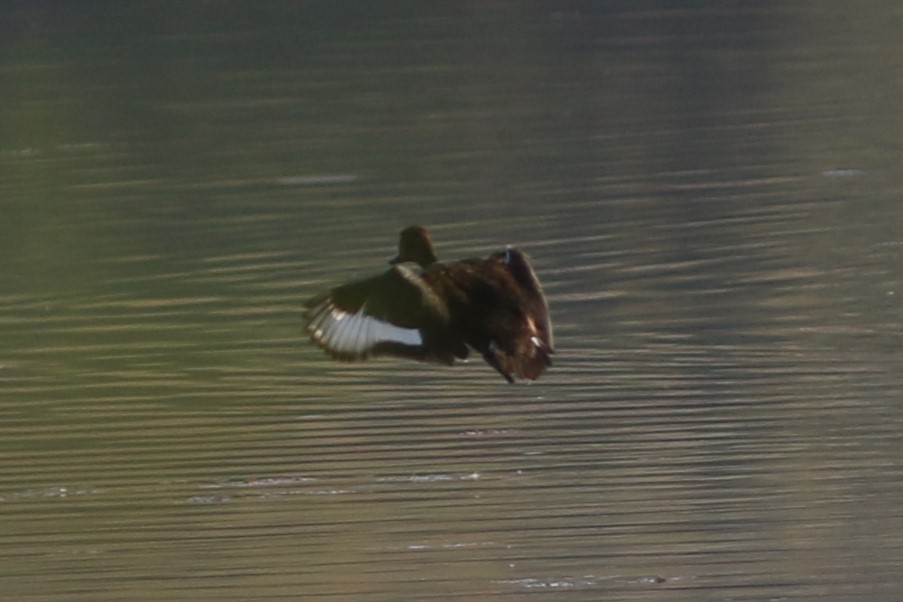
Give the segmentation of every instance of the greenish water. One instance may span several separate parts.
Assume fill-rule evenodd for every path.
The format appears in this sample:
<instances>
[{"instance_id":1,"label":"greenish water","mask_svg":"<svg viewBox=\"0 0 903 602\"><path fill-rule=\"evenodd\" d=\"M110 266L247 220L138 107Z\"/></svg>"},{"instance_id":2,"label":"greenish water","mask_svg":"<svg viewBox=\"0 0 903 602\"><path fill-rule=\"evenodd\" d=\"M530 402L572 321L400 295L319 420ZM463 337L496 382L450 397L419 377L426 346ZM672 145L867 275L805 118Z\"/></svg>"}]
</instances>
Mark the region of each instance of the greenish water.
<instances>
[{"instance_id":1,"label":"greenish water","mask_svg":"<svg viewBox=\"0 0 903 602\"><path fill-rule=\"evenodd\" d=\"M899 84L900 43L893 5L867 12L837 2L781 5L730 2L678 8L651 3L483 3L440 7L413 3L194 3L186 4L13 2L2 10L0 146L0 591L16 600L528 600L897 600L903 580L903 446L903 310ZM403 225L431 226L442 259L484 255L509 242L529 251L550 299L558 349L555 366L533 385L509 386L481 361L446 367L387 360L345 365L331 361L304 338L302 302L326 287L384 269Z\"/></svg>"}]
</instances>

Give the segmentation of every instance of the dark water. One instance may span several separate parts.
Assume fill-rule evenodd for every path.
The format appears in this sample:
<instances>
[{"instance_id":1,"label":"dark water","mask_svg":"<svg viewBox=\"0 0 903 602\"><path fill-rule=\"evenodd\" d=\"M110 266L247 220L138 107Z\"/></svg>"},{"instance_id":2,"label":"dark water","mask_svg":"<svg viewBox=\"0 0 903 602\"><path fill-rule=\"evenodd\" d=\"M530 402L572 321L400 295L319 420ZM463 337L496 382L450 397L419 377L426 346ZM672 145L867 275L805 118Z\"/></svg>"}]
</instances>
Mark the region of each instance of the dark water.
<instances>
[{"instance_id":1,"label":"dark water","mask_svg":"<svg viewBox=\"0 0 903 602\"><path fill-rule=\"evenodd\" d=\"M10 2L1 11L0 219L0 592L15 600L274 600L897 600L903 583L903 316L899 9L888 1L863 10L847 3L728 3L505 3L431 4ZM554 368L533 385L509 386L481 361L449 368L385 360L350 365L331 362L302 336L301 304L322 288L384 268L401 226L430 225L443 258L482 255L511 242L530 252L550 299L559 351Z\"/></svg>"}]
</instances>

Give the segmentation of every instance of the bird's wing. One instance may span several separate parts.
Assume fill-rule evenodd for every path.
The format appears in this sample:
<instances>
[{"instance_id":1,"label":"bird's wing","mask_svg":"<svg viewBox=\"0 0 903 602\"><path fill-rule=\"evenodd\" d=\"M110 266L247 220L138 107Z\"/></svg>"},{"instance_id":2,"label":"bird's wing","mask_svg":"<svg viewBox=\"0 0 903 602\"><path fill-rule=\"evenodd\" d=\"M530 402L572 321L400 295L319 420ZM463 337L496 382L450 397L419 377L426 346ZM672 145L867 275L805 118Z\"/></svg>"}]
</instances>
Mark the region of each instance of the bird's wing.
<instances>
[{"instance_id":1,"label":"bird's wing","mask_svg":"<svg viewBox=\"0 0 903 602\"><path fill-rule=\"evenodd\" d=\"M306 305L307 332L315 343L335 357L348 360L361 359L371 355L387 354L420 358L424 353L423 327L447 319L447 309L442 301L417 273L405 266L399 265L378 276L346 284L311 299Z\"/></svg>"}]
</instances>

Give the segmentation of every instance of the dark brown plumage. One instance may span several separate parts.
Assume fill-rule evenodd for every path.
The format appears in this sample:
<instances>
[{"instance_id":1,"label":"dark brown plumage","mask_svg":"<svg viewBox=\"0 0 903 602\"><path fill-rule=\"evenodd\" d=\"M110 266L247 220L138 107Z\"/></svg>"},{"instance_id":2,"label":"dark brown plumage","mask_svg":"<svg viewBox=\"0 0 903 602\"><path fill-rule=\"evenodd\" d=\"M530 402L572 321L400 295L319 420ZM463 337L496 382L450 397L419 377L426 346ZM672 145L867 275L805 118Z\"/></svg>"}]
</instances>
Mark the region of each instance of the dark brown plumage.
<instances>
[{"instance_id":1,"label":"dark brown plumage","mask_svg":"<svg viewBox=\"0 0 903 602\"><path fill-rule=\"evenodd\" d=\"M551 363L553 339L547 304L540 284L525 253L509 247L485 259L475 258L446 263L438 263L428 230L412 225L401 232L398 256L391 260L393 267L380 275L341 286L312 298L306 305L307 332L316 344L338 359L356 360L379 355L390 355L450 364L467 356L472 347L510 383L516 378L535 380Z\"/></svg>"}]
</instances>

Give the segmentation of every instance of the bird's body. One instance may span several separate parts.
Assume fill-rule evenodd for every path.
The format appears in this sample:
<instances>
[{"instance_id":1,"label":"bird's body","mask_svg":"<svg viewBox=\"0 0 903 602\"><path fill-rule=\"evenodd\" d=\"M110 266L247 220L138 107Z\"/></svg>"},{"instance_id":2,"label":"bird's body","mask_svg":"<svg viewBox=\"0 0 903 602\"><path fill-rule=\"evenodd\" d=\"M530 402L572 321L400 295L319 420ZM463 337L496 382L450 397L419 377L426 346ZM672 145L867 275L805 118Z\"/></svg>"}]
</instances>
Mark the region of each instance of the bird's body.
<instances>
[{"instance_id":1,"label":"bird's body","mask_svg":"<svg viewBox=\"0 0 903 602\"><path fill-rule=\"evenodd\" d=\"M507 248L485 259L477 258L445 263L437 262L429 235L424 228L413 226L402 231L398 257L392 260L395 265L383 274L344 285L312 298L306 305L307 332L315 343L340 360L359 360L370 356L389 355L450 364L456 359L465 359L471 347L511 383L515 378L537 379L551 362L549 357L553 352L552 333L545 296L526 255L516 249Z\"/></svg>"}]
</instances>

